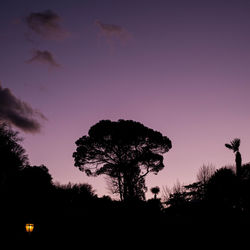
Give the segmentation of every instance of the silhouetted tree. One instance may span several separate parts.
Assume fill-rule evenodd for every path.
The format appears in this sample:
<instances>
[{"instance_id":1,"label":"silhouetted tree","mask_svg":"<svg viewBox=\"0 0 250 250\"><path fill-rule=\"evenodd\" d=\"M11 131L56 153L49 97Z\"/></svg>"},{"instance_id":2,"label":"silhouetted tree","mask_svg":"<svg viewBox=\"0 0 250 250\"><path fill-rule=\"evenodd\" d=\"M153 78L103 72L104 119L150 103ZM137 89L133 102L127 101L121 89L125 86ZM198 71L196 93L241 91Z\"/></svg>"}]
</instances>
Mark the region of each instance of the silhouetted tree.
<instances>
[{"instance_id":1,"label":"silhouetted tree","mask_svg":"<svg viewBox=\"0 0 250 250\"><path fill-rule=\"evenodd\" d=\"M241 209L248 213L249 219L250 222L250 163L246 163L242 165L241 173L241 177L239 181L239 185L240 193L239 191L240 205Z\"/></svg>"},{"instance_id":2,"label":"silhouetted tree","mask_svg":"<svg viewBox=\"0 0 250 250\"><path fill-rule=\"evenodd\" d=\"M3 190L14 178L14 177L22 167L28 164L28 158L23 147L20 145L21 139L16 131L13 131L9 125L5 123L0 123L0 189Z\"/></svg>"},{"instance_id":3,"label":"silhouetted tree","mask_svg":"<svg viewBox=\"0 0 250 250\"><path fill-rule=\"evenodd\" d=\"M204 184L208 184L207 183L211 177L215 172L216 171L214 166L210 164L208 165L204 165L201 167L200 168L198 172L196 177L198 182L200 182Z\"/></svg>"},{"instance_id":4,"label":"silhouetted tree","mask_svg":"<svg viewBox=\"0 0 250 250\"><path fill-rule=\"evenodd\" d=\"M31 206L32 208L30 212L38 213L42 209L49 206L50 197L53 188L52 177L49 172L47 167L43 165L39 166L27 166L20 170L18 175L16 179L16 183L13 185L14 189L13 191L14 195L18 195L17 199L19 199L21 203L28 204L32 204Z\"/></svg>"},{"instance_id":5,"label":"silhouetted tree","mask_svg":"<svg viewBox=\"0 0 250 250\"><path fill-rule=\"evenodd\" d=\"M199 170L196 177L197 180L198 181L191 184L184 186L186 188L187 196L189 196L189 199L192 201L198 202L203 200L206 198L207 190L207 186L211 177L212 177L215 172L215 167L212 165L203 165Z\"/></svg>"},{"instance_id":6,"label":"silhouetted tree","mask_svg":"<svg viewBox=\"0 0 250 250\"><path fill-rule=\"evenodd\" d=\"M242 158L240 153L239 150L240 143L240 139L236 138L229 143L231 144L226 144L224 145L235 153L236 170L236 176L238 176L239 177L241 173Z\"/></svg>"},{"instance_id":7,"label":"silhouetted tree","mask_svg":"<svg viewBox=\"0 0 250 250\"><path fill-rule=\"evenodd\" d=\"M177 182L173 187L172 189L167 187L165 187L164 192L164 196L165 204L170 207L175 208L183 207L188 201L186 198L186 193L185 188L183 185L182 186L178 180Z\"/></svg>"},{"instance_id":8,"label":"silhouetted tree","mask_svg":"<svg viewBox=\"0 0 250 250\"><path fill-rule=\"evenodd\" d=\"M186 199L188 196L188 200L194 202L198 202L203 201L206 195L205 191L206 191L205 187L207 186L202 183L203 182L197 181L199 182L195 182L191 184L189 184L184 186L185 190Z\"/></svg>"},{"instance_id":9,"label":"silhouetted tree","mask_svg":"<svg viewBox=\"0 0 250 250\"><path fill-rule=\"evenodd\" d=\"M141 200L145 200L145 193L147 190L147 188L145 184L145 179L143 178L139 178L137 182L134 182L134 188L136 195L137 198ZM120 193L120 185L119 179L108 176L104 179L106 179L106 184L107 182L108 189L111 193L115 195L119 195L121 198Z\"/></svg>"},{"instance_id":10,"label":"silhouetted tree","mask_svg":"<svg viewBox=\"0 0 250 250\"><path fill-rule=\"evenodd\" d=\"M160 188L157 186L153 187L149 190L154 194L154 199L158 198L157 197L157 195L160 191Z\"/></svg>"},{"instance_id":11,"label":"silhouetted tree","mask_svg":"<svg viewBox=\"0 0 250 250\"><path fill-rule=\"evenodd\" d=\"M22 183L22 187L24 187L31 190L40 190L42 191L47 189L51 187L52 185L52 176L51 176L47 167L43 165L39 165L41 166L27 166L23 168L20 172L19 177L20 175L20 180Z\"/></svg>"},{"instance_id":12,"label":"silhouetted tree","mask_svg":"<svg viewBox=\"0 0 250 250\"><path fill-rule=\"evenodd\" d=\"M241 174L242 180L245 180L250 181L250 163L246 163L242 165L242 169Z\"/></svg>"},{"instance_id":13,"label":"silhouetted tree","mask_svg":"<svg viewBox=\"0 0 250 250\"><path fill-rule=\"evenodd\" d=\"M141 123L129 120L120 120L116 122L113 122L109 120L102 120L89 129L88 136L84 136L77 140L76 143L77 148L73 155L75 162L75 166L86 173L89 176L96 176L104 174L114 179L120 194L121 200L127 200L140 197L142 192L144 192L145 182L144 177L151 172L156 174L164 168L163 159L162 155L171 149L172 145L168 137L162 135L161 133L146 127Z\"/></svg>"},{"instance_id":14,"label":"silhouetted tree","mask_svg":"<svg viewBox=\"0 0 250 250\"><path fill-rule=\"evenodd\" d=\"M218 208L229 209L236 208L239 193L238 192L238 184L236 176L233 170L229 168L224 167L217 170L216 171L209 181L207 190L208 194L208 199L210 203L211 204Z\"/></svg>"},{"instance_id":15,"label":"silhouetted tree","mask_svg":"<svg viewBox=\"0 0 250 250\"><path fill-rule=\"evenodd\" d=\"M70 183L62 185L60 184L56 184L55 187L57 191L58 194L63 197L65 203L67 203L67 205L72 204L76 205L76 204L80 205L80 204L89 200L95 197L96 197L95 192L90 184L85 183L73 184L69 182Z\"/></svg>"}]
</instances>

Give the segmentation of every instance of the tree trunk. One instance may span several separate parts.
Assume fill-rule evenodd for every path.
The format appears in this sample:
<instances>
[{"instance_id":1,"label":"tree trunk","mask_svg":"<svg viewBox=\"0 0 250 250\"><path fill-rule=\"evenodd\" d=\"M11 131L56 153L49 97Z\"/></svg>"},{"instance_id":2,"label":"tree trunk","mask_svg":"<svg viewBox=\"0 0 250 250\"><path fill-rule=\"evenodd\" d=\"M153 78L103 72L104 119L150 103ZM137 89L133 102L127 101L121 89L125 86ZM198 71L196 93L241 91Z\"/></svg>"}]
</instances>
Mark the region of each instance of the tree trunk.
<instances>
[{"instance_id":1,"label":"tree trunk","mask_svg":"<svg viewBox=\"0 0 250 250\"><path fill-rule=\"evenodd\" d=\"M128 172L130 171L126 171L124 174L124 200L129 201L127 200L132 200L135 196L135 190L133 180L133 176Z\"/></svg>"},{"instance_id":2,"label":"tree trunk","mask_svg":"<svg viewBox=\"0 0 250 250\"><path fill-rule=\"evenodd\" d=\"M240 177L241 173L241 169L242 161L241 155L239 151L238 152L237 150L235 159L236 165L236 176L239 177Z\"/></svg>"},{"instance_id":3,"label":"tree trunk","mask_svg":"<svg viewBox=\"0 0 250 250\"><path fill-rule=\"evenodd\" d=\"M120 172L118 175L118 185L120 197L120 200L123 201L124 199L124 193L122 188L121 177Z\"/></svg>"}]
</instances>

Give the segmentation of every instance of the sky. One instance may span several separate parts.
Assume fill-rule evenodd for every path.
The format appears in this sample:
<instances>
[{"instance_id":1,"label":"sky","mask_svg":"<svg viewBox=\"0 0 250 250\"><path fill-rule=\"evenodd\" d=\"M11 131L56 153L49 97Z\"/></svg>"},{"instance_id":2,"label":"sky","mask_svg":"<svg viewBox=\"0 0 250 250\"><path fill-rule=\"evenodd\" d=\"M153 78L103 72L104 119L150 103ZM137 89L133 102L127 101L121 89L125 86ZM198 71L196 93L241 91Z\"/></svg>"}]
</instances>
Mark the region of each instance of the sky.
<instances>
[{"instance_id":1,"label":"sky","mask_svg":"<svg viewBox=\"0 0 250 250\"><path fill-rule=\"evenodd\" d=\"M90 127L103 119L113 120L126 119L138 121L170 138L174 147L164 155L165 168L156 175L148 175L146 179L147 188L158 186L162 189L166 186L172 187L178 180L181 184L189 184L195 181L197 173L201 166L211 164L217 168L234 164L234 154L223 145L235 138L241 138L240 150L244 163L250 162L250 100L249 96L250 86L250 2L246 0L177 0L173 1L163 0L41 0L0 0L0 119L9 121L24 140L22 144L28 154L31 165L46 165L54 181L62 184L71 183L90 183L99 196L110 194L104 177L88 177L75 167L72 155L76 148L75 141L82 136L87 134ZM153 197L149 190L146 197Z\"/></svg>"}]
</instances>

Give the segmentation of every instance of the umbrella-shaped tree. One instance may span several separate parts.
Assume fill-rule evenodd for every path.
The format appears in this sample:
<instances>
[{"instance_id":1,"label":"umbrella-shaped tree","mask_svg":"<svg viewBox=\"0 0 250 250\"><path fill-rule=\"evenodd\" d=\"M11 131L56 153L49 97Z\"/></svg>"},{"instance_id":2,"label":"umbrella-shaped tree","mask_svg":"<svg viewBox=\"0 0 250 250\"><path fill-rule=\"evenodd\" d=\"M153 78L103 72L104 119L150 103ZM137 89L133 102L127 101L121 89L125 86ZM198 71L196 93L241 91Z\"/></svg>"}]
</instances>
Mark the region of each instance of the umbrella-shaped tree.
<instances>
[{"instance_id":1,"label":"umbrella-shaped tree","mask_svg":"<svg viewBox=\"0 0 250 250\"><path fill-rule=\"evenodd\" d=\"M142 197L141 193L145 187L144 183L145 177L148 173L152 173L156 174L164 168L163 159L163 154L169 151L172 146L170 139L159 132L144 126L143 124L130 120L120 120L116 122L108 120L102 120L89 129L88 136L84 136L77 140L76 143L77 148L73 155L75 162L75 166L86 173L89 176L107 175L114 180L114 183L119 191L121 201Z\"/></svg>"},{"instance_id":2,"label":"umbrella-shaped tree","mask_svg":"<svg viewBox=\"0 0 250 250\"><path fill-rule=\"evenodd\" d=\"M149 190L154 194L154 199L158 198L157 197L157 195L160 191L160 188L157 186L153 187Z\"/></svg>"}]
</instances>

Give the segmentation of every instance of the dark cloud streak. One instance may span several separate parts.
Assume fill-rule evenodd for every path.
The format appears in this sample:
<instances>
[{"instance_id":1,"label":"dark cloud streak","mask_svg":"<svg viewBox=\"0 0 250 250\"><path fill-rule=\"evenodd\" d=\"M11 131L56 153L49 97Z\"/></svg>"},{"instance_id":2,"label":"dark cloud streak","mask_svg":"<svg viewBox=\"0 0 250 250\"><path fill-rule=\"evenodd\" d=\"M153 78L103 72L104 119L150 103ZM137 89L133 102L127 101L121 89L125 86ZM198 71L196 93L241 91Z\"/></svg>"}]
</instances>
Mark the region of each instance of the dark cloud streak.
<instances>
[{"instance_id":1,"label":"dark cloud streak","mask_svg":"<svg viewBox=\"0 0 250 250\"><path fill-rule=\"evenodd\" d=\"M35 33L39 35L45 39L62 39L66 38L69 34L69 32L63 29L60 25L61 19L59 15L58 15L54 12L50 10L45 10L47 11L39 12L34 12L29 14L25 19L25 21L29 28Z\"/></svg>"},{"instance_id":2,"label":"dark cloud streak","mask_svg":"<svg viewBox=\"0 0 250 250\"><path fill-rule=\"evenodd\" d=\"M49 65L49 66L54 67L60 67L60 63L59 65L55 60L54 57L51 52L50 52L46 50L43 51L39 50L34 50L33 52L33 56L28 60L25 62L29 63L38 62Z\"/></svg>"},{"instance_id":3,"label":"dark cloud streak","mask_svg":"<svg viewBox=\"0 0 250 250\"><path fill-rule=\"evenodd\" d=\"M25 132L34 133L36 133L40 131L41 127L39 120L42 120L40 119L46 120L46 117L39 111L35 110L27 103L19 99L14 95L13 94L10 89L6 88L2 88L1 84L0 87L0 120L6 121L7 122L19 128Z\"/></svg>"},{"instance_id":4,"label":"dark cloud streak","mask_svg":"<svg viewBox=\"0 0 250 250\"><path fill-rule=\"evenodd\" d=\"M120 26L112 24L106 24L96 19L95 24L99 29L100 30L102 35L106 37L106 39L110 41L113 39L118 39L123 42L127 41L131 36L127 30Z\"/></svg>"}]
</instances>

